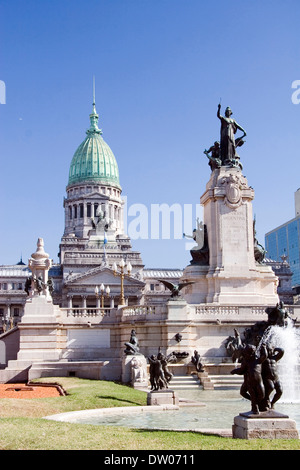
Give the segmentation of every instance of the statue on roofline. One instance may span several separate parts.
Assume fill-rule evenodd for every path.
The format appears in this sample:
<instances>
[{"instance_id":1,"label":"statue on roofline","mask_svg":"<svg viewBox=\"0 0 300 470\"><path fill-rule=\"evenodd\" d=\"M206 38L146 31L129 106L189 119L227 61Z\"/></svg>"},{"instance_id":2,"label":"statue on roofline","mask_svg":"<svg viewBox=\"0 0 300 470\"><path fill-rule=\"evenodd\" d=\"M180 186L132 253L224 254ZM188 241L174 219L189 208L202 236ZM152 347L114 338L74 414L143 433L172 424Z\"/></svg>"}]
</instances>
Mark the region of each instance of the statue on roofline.
<instances>
[{"instance_id":1,"label":"statue on roofline","mask_svg":"<svg viewBox=\"0 0 300 470\"><path fill-rule=\"evenodd\" d=\"M218 107L217 116L221 122L220 154L223 165L233 166L237 166L239 158L236 152L236 147L244 144L243 137L247 136L246 135L246 131L231 117L232 111L228 106L225 111L225 116L220 115L221 104L219 103ZM243 132L243 136L235 140L235 135L238 129Z\"/></svg>"},{"instance_id":2,"label":"statue on roofline","mask_svg":"<svg viewBox=\"0 0 300 470\"><path fill-rule=\"evenodd\" d=\"M236 149L244 144L244 137L246 136L246 132L232 117L232 111L229 106L225 110L225 114L223 117L220 112L221 108L220 102L218 106L217 117L221 120L220 141L215 141L213 145L208 150L204 149L204 154L208 157L210 166L212 171L223 166L232 167L242 169L242 165L240 161L240 157L237 153ZM244 133L241 137L235 138L235 135L238 130Z\"/></svg>"}]
</instances>

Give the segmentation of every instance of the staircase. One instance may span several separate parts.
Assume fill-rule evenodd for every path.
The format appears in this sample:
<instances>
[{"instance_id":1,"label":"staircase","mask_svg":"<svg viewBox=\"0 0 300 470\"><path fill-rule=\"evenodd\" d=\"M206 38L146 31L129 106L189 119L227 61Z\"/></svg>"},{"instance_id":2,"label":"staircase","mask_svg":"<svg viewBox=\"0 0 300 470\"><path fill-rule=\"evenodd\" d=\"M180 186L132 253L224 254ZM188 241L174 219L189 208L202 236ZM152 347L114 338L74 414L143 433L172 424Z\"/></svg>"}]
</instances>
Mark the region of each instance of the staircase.
<instances>
[{"instance_id":1,"label":"staircase","mask_svg":"<svg viewBox=\"0 0 300 470\"><path fill-rule=\"evenodd\" d=\"M189 375L181 375L173 376L173 377L169 385L169 388L175 390L183 390L200 389L201 385L201 383L196 374L193 374Z\"/></svg>"},{"instance_id":2,"label":"staircase","mask_svg":"<svg viewBox=\"0 0 300 470\"><path fill-rule=\"evenodd\" d=\"M201 373L199 379L197 374L185 375L178 375L173 377L168 387L175 390L198 390L202 389L207 390L239 390L243 382L243 376L224 374L214 374Z\"/></svg>"},{"instance_id":3,"label":"staircase","mask_svg":"<svg viewBox=\"0 0 300 470\"><path fill-rule=\"evenodd\" d=\"M223 390L237 389L239 390L243 382L244 378L243 376L236 375L222 374L224 375L219 374L217 375L209 375L209 378L212 384L214 389Z\"/></svg>"},{"instance_id":4,"label":"staircase","mask_svg":"<svg viewBox=\"0 0 300 470\"><path fill-rule=\"evenodd\" d=\"M204 364L204 368L205 372L198 374L200 380L203 385L203 389L228 390L239 390L243 382L244 378L242 375L232 375L231 372L236 366L230 362L209 362Z\"/></svg>"}]
</instances>

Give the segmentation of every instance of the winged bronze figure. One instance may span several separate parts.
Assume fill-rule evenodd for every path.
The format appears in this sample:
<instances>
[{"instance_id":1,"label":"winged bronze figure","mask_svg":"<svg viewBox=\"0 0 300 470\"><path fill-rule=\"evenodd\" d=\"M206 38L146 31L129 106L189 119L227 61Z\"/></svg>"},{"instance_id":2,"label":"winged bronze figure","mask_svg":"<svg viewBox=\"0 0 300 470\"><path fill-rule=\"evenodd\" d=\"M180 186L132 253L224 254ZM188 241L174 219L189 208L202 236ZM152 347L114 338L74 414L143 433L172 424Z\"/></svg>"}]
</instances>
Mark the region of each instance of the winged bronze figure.
<instances>
[{"instance_id":1,"label":"winged bronze figure","mask_svg":"<svg viewBox=\"0 0 300 470\"><path fill-rule=\"evenodd\" d=\"M185 287L189 285L194 284L194 281L188 282L184 282L177 284L175 284L165 280L160 280L159 278L159 282L162 282L171 292L171 298L175 298L180 296L180 291Z\"/></svg>"}]
</instances>

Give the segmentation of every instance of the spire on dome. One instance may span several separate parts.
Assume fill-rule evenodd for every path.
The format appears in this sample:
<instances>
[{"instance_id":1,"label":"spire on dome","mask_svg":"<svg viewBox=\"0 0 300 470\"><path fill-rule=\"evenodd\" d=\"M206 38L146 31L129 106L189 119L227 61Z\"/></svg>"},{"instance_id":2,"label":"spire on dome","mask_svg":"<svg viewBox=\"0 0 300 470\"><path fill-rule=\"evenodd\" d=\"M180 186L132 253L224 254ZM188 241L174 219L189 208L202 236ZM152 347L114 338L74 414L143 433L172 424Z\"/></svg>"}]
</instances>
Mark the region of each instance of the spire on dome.
<instances>
[{"instance_id":1,"label":"spire on dome","mask_svg":"<svg viewBox=\"0 0 300 470\"><path fill-rule=\"evenodd\" d=\"M88 134L94 134L94 133L102 135L102 130L98 128L98 123L99 115L97 114L95 100L95 78L93 75L93 110L91 114L90 115L90 124L91 122L90 128L85 132Z\"/></svg>"},{"instance_id":2,"label":"spire on dome","mask_svg":"<svg viewBox=\"0 0 300 470\"><path fill-rule=\"evenodd\" d=\"M93 76L93 113L97 114L95 104L95 76Z\"/></svg>"}]
</instances>

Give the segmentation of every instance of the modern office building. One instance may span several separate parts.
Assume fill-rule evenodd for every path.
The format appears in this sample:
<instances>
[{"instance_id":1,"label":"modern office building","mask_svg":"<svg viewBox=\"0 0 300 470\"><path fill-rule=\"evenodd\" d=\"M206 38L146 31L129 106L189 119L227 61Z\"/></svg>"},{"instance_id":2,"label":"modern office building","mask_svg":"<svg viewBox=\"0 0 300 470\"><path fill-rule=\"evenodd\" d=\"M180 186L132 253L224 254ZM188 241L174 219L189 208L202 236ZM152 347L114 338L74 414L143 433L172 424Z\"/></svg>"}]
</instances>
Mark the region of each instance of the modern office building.
<instances>
[{"instance_id":1,"label":"modern office building","mask_svg":"<svg viewBox=\"0 0 300 470\"><path fill-rule=\"evenodd\" d=\"M292 285L295 287L300 286L300 187L295 193L295 217L287 222L272 230L265 235L265 247L267 251L267 256L273 260L278 261L283 260L281 259L287 260L293 273L292 280Z\"/></svg>"}]
</instances>

